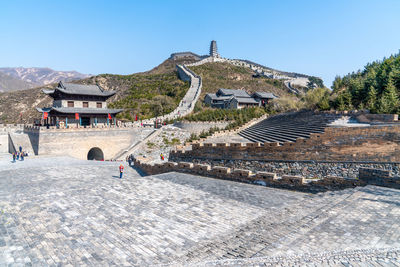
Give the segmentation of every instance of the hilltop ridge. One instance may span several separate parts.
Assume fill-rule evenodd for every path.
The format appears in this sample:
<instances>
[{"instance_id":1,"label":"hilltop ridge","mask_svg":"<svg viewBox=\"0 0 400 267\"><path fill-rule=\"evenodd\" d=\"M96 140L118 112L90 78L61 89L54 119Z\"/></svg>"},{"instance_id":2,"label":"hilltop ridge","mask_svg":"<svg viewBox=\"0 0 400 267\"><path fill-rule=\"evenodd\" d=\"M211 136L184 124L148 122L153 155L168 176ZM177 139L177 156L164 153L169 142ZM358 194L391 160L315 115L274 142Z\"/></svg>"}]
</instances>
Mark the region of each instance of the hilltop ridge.
<instances>
[{"instance_id":1,"label":"hilltop ridge","mask_svg":"<svg viewBox=\"0 0 400 267\"><path fill-rule=\"evenodd\" d=\"M31 67L26 68L27 67L4 67L0 69L0 91L7 91L22 90L36 87L54 83L61 81L72 81L86 78L91 76L89 75L80 73L76 71L57 71L49 68Z\"/></svg>"},{"instance_id":2,"label":"hilltop ridge","mask_svg":"<svg viewBox=\"0 0 400 267\"><path fill-rule=\"evenodd\" d=\"M215 47L210 47L210 56L200 56L190 52L174 53L160 64L149 71L127 75L105 74L82 78L73 82L83 84L98 84L106 90L117 90L116 95L109 99L109 106L113 108L122 108L126 110L119 115L120 119L132 120L138 115L140 120L169 113L175 109L189 88L189 82L180 80L176 69L176 65L185 65L202 77L203 86L201 100L205 93L214 92L219 88L245 89L250 92L259 91L271 92L278 96L288 96L297 98L300 93L304 92L309 88L302 86L297 86L290 84L296 78L308 79L313 76L301 74L293 74L291 77L289 72L280 72L249 61L224 59L220 57L215 43ZM43 86L16 92L8 92L0 94L0 123L31 123L33 119L39 116L35 108L50 105L51 99L40 91ZM59 80L55 79L33 79L29 71L21 71L19 75L33 81L44 81L53 82L44 87L51 87ZM290 79L283 78L279 75L285 75Z\"/></svg>"}]
</instances>

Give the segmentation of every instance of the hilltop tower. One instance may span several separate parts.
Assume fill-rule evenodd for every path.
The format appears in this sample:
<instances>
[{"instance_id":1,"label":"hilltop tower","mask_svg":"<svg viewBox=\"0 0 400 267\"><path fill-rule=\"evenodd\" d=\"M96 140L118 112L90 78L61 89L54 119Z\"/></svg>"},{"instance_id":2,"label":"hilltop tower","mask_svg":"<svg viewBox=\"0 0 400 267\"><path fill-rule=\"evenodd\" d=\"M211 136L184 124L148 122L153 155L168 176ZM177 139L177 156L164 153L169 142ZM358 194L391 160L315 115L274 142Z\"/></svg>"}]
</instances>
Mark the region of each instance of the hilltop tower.
<instances>
[{"instance_id":1,"label":"hilltop tower","mask_svg":"<svg viewBox=\"0 0 400 267\"><path fill-rule=\"evenodd\" d=\"M217 45L215 40L212 40L210 46L210 56L213 57L219 57L218 51L217 49Z\"/></svg>"}]
</instances>

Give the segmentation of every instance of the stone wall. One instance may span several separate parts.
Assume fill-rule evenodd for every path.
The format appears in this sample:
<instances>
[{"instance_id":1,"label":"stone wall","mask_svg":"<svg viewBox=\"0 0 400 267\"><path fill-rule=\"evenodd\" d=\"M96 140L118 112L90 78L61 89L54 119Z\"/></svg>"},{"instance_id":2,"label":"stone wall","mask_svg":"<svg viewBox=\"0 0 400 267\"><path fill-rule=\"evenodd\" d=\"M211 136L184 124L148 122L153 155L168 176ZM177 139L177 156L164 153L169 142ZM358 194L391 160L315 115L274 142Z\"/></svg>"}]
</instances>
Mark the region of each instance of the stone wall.
<instances>
[{"instance_id":1,"label":"stone wall","mask_svg":"<svg viewBox=\"0 0 400 267\"><path fill-rule=\"evenodd\" d=\"M22 124L0 124L0 153L10 153L14 152L13 148L14 149L12 145L10 145L9 139L9 135L18 131L22 131L24 125Z\"/></svg>"},{"instance_id":2,"label":"stone wall","mask_svg":"<svg viewBox=\"0 0 400 267\"><path fill-rule=\"evenodd\" d=\"M381 163L379 162L346 162L300 161L282 161L278 160L264 161L234 160L204 160L196 159L190 162L198 164L206 164L212 166L223 166L231 168L247 169L253 172L263 171L276 173L279 176L290 175L301 176L310 179L322 179L329 176L336 177L342 177L352 179L358 178L360 168L380 169L386 171L387 171L396 176L400 176L400 162Z\"/></svg>"},{"instance_id":3,"label":"stone wall","mask_svg":"<svg viewBox=\"0 0 400 267\"><path fill-rule=\"evenodd\" d=\"M175 126L185 130L191 133L195 133L198 134L203 131L208 131L210 128L217 127L220 129L225 129L225 127L230 123L228 122L195 122L183 121L179 121L172 124Z\"/></svg>"},{"instance_id":4,"label":"stone wall","mask_svg":"<svg viewBox=\"0 0 400 267\"><path fill-rule=\"evenodd\" d=\"M370 127L360 127L326 128L325 133L319 134L311 134L309 139L298 138L296 142L288 142L281 145L278 143L246 143L192 144L192 150L178 150L170 152L170 160L177 161L185 161L197 159L228 160L258 160L262 161L271 160L282 160L286 161L291 160L342 161L363 162L361 161L381 162L400 162L400 130L400 126L372 126Z\"/></svg>"},{"instance_id":5,"label":"stone wall","mask_svg":"<svg viewBox=\"0 0 400 267\"><path fill-rule=\"evenodd\" d=\"M359 179L351 179L333 176L327 176L321 179L306 179L305 177L297 175L284 175L280 176L273 172L268 172L262 171L254 172L248 169L231 168L223 166L213 166L206 164L200 164L185 162L168 162L161 164L150 164L144 163L139 160L135 159L134 162L135 167L140 169L148 175L152 175L170 172L181 172L221 179L241 182L258 184L273 187L310 192L314 192L330 190L336 190L350 187L363 186L370 184L400 189L400 177L392 175L391 171L366 168L360 168L359 173Z\"/></svg>"},{"instance_id":6,"label":"stone wall","mask_svg":"<svg viewBox=\"0 0 400 267\"><path fill-rule=\"evenodd\" d=\"M96 147L100 148L104 155L104 159L108 160L128 147L133 143L144 139L149 133L153 131L152 129L147 130L115 128L116 129L83 129L72 131L59 129L54 131L28 132L32 145L39 155L68 155L80 159L87 159L88 152L91 148Z\"/></svg>"},{"instance_id":7,"label":"stone wall","mask_svg":"<svg viewBox=\"0 0 400 267\"><path fill-rule=\"evenodd\" d=\"M57 129L56 127L40 127L29 125L0 125L0 153L11 153L17 150L20 145L24 150L32 155L66 155L82 159L87 159L87 155L90 149L94 147L98 147L103 151L105 160L109 160L118 153L126 149L134 143L141 141L155 130L151 127L141 127L137 124L129 124L121 127L113 126L107 127L99 124L97 127L89 126L85 127Z\"/></svg>"},{"instance_id":8,"label":"stone wall","mask_svg":"<svg viewBox=\"0 0 400 267\"><path fill-rule=\"evenodd\" d=\"M8 133L6 132L0 132L0 153L5 153L9 152L8 141Z\"/></svg>"},{"instance_id":9,"label":"stone wall","mask_svg":"<svg viewBox=\"0 0 400 267\"><path fill-rule=\"evenodd\" d=\"M178 73L179 78L183 81L187 81L190 82L191 80L191 76L188 75L183 69L183 68L176 67L178 68L176 68Z\"/></svg>"}]
</instances>

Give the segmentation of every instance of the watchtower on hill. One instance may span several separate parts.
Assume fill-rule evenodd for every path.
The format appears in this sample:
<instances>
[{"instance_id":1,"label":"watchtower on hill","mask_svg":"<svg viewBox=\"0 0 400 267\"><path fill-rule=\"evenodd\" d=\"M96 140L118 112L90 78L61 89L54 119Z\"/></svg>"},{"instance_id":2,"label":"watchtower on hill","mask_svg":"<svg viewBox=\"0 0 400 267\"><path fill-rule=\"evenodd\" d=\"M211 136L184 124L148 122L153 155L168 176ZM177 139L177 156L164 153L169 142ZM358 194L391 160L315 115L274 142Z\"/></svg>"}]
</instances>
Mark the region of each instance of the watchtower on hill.
<instances>
[{"instance_id":1,"label":"watchtower on hill","mask_svg":"<svg viewBox=\"0 0 400 267\"><path fill-rule=\"evenodd\" d=\"M210 56L213 57L219 57L217 46L217 44L215 40L212 40L210 46Z\"/></svg>"}]
</instances>

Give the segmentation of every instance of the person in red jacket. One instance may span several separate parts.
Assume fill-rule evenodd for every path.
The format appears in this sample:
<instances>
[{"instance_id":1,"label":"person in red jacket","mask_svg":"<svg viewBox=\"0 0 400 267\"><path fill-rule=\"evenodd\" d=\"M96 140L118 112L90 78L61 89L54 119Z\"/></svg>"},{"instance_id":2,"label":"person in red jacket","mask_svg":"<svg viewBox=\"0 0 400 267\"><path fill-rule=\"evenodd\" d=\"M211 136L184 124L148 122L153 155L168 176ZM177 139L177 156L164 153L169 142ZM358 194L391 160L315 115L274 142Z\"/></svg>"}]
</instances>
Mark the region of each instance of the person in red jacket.
<instances>
[{"instance_id":1,"label":"person in red jacket","mask_svg":"<svg viewBox=\"0 0 400 267\"><path fill-rule=\"evenodd\" d=\"M120 179L122 179L124 168L125 167L121 164L119 167L120 175Z\"/></svg>"}]
</instances>

